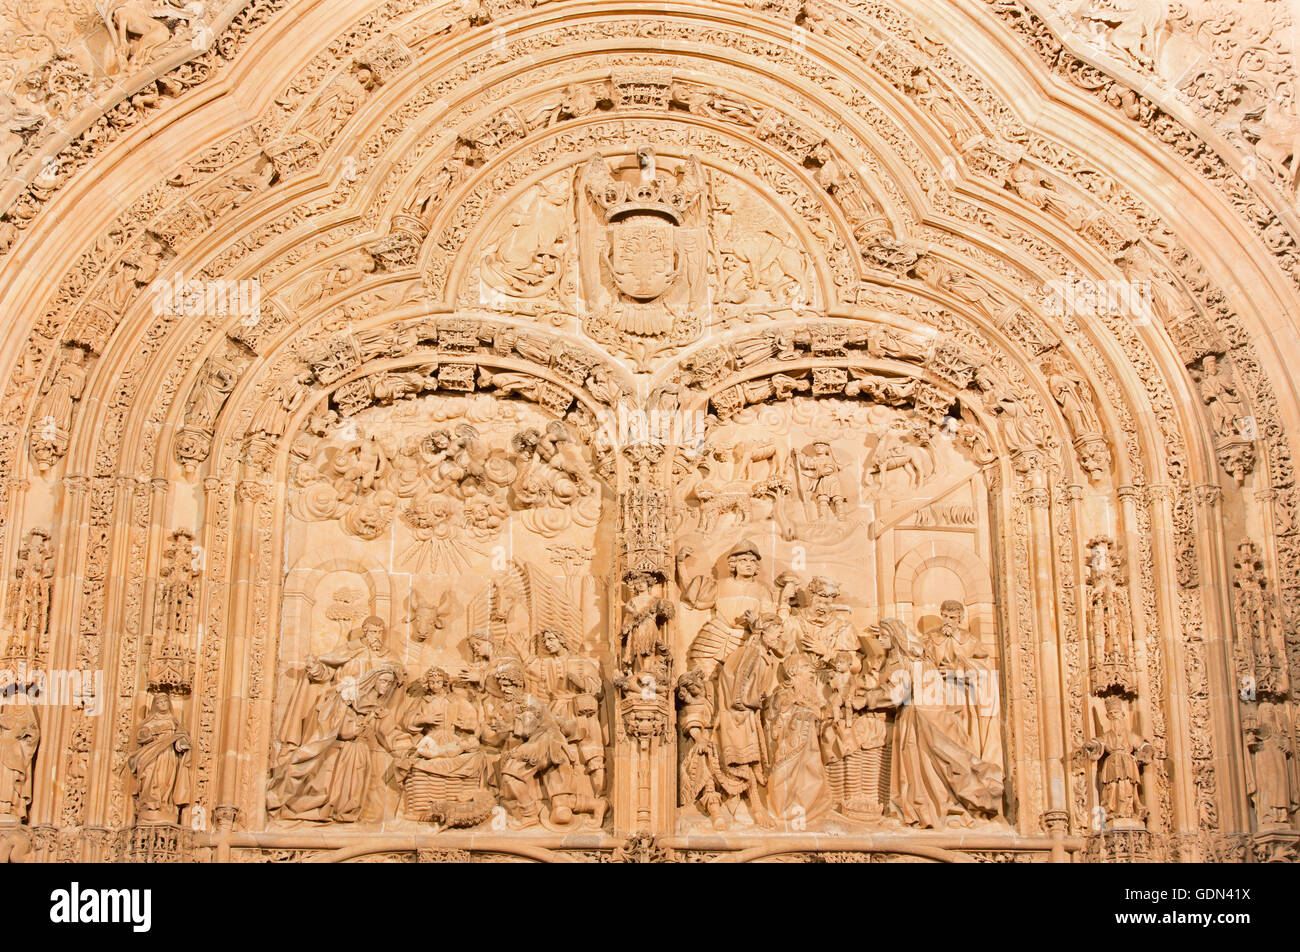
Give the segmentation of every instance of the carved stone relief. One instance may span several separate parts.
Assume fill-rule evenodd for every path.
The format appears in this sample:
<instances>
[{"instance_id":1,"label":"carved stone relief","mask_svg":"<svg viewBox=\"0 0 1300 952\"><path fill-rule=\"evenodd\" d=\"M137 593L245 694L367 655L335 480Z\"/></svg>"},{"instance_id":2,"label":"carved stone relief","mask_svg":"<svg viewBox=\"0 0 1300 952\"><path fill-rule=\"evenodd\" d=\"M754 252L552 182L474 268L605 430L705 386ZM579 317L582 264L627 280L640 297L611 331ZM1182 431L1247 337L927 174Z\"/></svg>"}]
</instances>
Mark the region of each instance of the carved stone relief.
<instances>
[{"instance_id":1,"label":"carved stone relief","mask_svg":"<svg viewBox=\"0 0 1300 952\"><path fill-rule=\"evenodd\" d=\"M0 425L0 538L7 659L109 670L107 715L23 709L0 724L0 852L43 858L340 858L347 838L375 843L370 859L558 858L680 862L757 849L804 859L875 859L886 853L788 846L803 835L896 833L943 852L972 830L992 844L977 859L1293 856L1300 537L1289 430L1297 417L1283 342L1296 272L1291 55L1270 23L1211 2L1168 10L1102 2L1068 10L1001 0L970 10L990 32L947 45L950 17L913 19L915 3L736 1L634 17L510 1L438 6L396 0L297 50L257 30L282 4L256 1L206 24L200 11L117 3L101 22L2 8L17 69L0 79L0 253L15 329ZM235 67L248 43L269 82L246 126L178 145L169 103ZM120 201L86 200L104 231L76 238L56 214L68 185L112 183L147 120L159 161ZM256 314L187 306L187 282L258 286ZM1093 94L1067 125L1044 90L1057 81ZM1164 160L1189 162L1197 189L1152 184ZM1058 309L1044 290L1065 277L1090 289ZM1139 289L1132 314L1106 296L1117 277ZM179 308L157 308L165 288L180 289ZM1243 251L1229 276L1214 251Z\"/></svg>"}]
</instances>

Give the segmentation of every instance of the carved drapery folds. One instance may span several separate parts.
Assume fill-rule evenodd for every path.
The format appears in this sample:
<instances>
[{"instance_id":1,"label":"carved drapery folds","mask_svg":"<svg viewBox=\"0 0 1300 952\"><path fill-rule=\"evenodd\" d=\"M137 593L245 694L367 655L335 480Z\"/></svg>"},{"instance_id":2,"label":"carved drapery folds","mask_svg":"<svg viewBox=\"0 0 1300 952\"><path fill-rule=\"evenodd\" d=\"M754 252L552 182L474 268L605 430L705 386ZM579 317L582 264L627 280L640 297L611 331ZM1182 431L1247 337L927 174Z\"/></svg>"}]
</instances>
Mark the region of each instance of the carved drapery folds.
<instances>
[{"instance_id":1,"label":"carved drapery folds","mask_svg":"<svg viewBox=\"0 0 1300 952\"><path fill-rule=\"evenodd\" d=\"M54 551L51 533L41 529L33 529L26 536L18 551L6 603L6 658L34 662L44 655L51 617L54 570Z\"/></svg>"},{"instance_id":2,"label":"carved drapery folds","mask_svg":"<svg viewBox=\"0 0 1300 952\"><path fill-rule=\"evenodd\" d=\"M193 643L197 613L198 584L201 578L203 553L189 530L180 529L170 534L163 556L158 588L159 598L154 635L148 670L148 681L151 689L160 692L190 693L193 675Z\"/></svg>"},{"instance_id":3,"label":"carved drapery folds","mask_svg":"<svg viewBox=\"0 0 1300 952\"><path fill-rule=\"evenodd\" d=\"M1282 618L1274 590L1266 576L1259 546L1247 539L1239 544L1234 563L1234 601L1236 628L1236 666L1242 698L1252 701L1257 694L1281 698L1288 696L1291 681L1287 654L1286 629L1289 625Z\"/></svg>"},{"instance_id":4,"label":"carved drapery folds","mask_svg":"<svg viewBox=\"0 0 1300 952\"><path fill-rule=\"evenodd\" d=\"M1111 538L1096 538L1089 542L1086 581L1086 623L1090 638L1091 678L1093 690L1099 694L1115 691L1129 695L1136 691L1137 684L1126 568Z\"/></svg>"}]
</instances>

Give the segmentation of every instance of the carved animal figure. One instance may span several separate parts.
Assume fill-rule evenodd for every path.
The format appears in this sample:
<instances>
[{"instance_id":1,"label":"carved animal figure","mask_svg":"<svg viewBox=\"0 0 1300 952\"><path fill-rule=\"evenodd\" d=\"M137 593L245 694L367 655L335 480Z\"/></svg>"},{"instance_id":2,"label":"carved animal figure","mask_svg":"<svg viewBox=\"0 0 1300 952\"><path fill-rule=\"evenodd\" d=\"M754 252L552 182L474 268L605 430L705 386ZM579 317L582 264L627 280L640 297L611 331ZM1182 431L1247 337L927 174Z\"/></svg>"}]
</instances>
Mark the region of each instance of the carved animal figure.
<instances>
[{"instance_id":1,"label":"carved animal figure","mask_svg":"<svg viewBox=\"0 0 1300 952\"><path fill-rule=\"evenodd\" d=\"M763 440L740 440L728 447L731 460L735 464L734 477L739 480L748 481L767 479L784 471L785 467L785 460L778 442L772 438Z\"/></svg>"},{"instance_id":2,"label":"carved animal figure","mask_svg":"<svg viewBox=\"0 0 1300 952\"><path fill-rule=\"evenodd\" d=\"M115 63L118 69L135 67L149 61L155 51L171 38L171 31L158 17L167 15L176 16L189 11L155 10L141 0L124 0L110 9L108 15L112 27Z\"/></svg>"},{"instance_id":3,"label":"carved animal figure","mask_svg":"<svg viewBox=\"0 0 1300 952\"><path fill-rule=\"evenodd\" d=\"M451 609L451 597L449 591L444 591L439 595L435 595L417 586L412 588L409 605L410 611L406 621L411 624L411 638L418 642L425 642L437 631L444 627L446 618Z\"/></svg>"},{"instance_id":4,"label":"carved animal figure","mask_svg":"<svg viewBox=\"0 0 1300 952\"><path fill-rule=\"evenodd\" d=\"M1271 101L1266 106L1245 114L1240 125L1246 137L1254 142L1256 156L1274 178L1279 181L1286 194L1295 194L1300 181L1300 119Z\"/></svg>"},{"instance_id":5,"label":"carved animal figure","mask_svg":"<svg viewBox=\"0 0 1300 952\"><path fill-rule=\"evenodd\" d=\"M895 432L884 436L864 468L862 485L880 484L889 471L900 469L906 474L910 488L916 489L933 475L935 468L935 460L930 449L906 441Z\"/></svg>"}]
</instances>

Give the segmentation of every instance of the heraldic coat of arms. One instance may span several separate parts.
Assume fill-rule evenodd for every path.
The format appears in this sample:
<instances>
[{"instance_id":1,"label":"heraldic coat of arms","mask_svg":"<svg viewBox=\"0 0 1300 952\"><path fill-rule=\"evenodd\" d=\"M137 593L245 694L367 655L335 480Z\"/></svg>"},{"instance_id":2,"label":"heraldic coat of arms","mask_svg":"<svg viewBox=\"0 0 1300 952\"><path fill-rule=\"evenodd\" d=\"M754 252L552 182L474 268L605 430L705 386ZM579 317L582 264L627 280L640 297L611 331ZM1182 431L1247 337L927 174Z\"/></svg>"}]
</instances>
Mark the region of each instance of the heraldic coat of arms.
<instances>
[{"instance_id":1,"label":"heraldic coat of arms","mask_svg":"<svg viewBox=\"0 0 1300 952\"><path fill-rule=\"evenodd\" d=\"M577 180L584 323L592 338L642 351L646 344L681 345L699 336L707 300L708 231L704 171L693 155L674 173L661 169L654 150L646 144L637 149L635 163L611 166L599 154L591 156Z\"/></svg>"}]
</instances>

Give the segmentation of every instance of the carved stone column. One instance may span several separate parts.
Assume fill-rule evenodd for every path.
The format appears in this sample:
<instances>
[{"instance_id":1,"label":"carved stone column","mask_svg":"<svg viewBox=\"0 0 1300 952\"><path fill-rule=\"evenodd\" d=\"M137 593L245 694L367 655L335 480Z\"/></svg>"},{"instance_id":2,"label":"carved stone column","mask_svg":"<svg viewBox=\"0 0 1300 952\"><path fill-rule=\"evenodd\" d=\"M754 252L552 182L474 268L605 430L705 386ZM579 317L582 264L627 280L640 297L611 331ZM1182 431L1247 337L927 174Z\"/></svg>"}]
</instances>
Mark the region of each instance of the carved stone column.
<instances>
[{"instance_id":1,"label":"carved stone column","mask_svg":"<svg viewBox=\"0 0 1300 952\"><path fill-rule=\"evenodd\" d=\"M1221 797L1222 820L1228 829L1248 829L1250 810L1246 793L1244 755L1241 747L1242 727L1237 678L1233 656L1231 585L1232 568L1223 532L1223 494L1220 485L1211 483L1195 486L1196 514L1195 527L1200 540L1199 577L1205 581L1199 587L1204 620L1205 647L1209 664L1210 704L1216 723L1227 728L1218 735L1226 742L1215 745L1214 767L1221 777L1230 778L1236 795L1230 800ZM1231 803L1233 814L1226 810Z\"/></svg>"},{"instance_id":2,"label":"carved stone column","mask_svg":"<svg viewBox=\"0 0 1300 952\"><path fill-rule=\"evenodd\" d=\"M55 543L55 568L50 617L51 647L48 659L43 659L39 651L35 655L38 664L47 660L51 666L71 668L75 661L79 627L77 620L81 602L78 570L89 506L89 481L83 475L64 476L58 532ZM71 741L71 711L61 706L44 709L41 724L42 737L35 764L33 783L33 798L29 813L29 824L34 826L45 823L59 826L61 819L57 812L61 807L63 783L68 767L67 749ZM55 632L65 632L65 636L56 640L51 636Z\"/></svg>"},{"instance_id":3,"label":"carved stone column","mask_svg":"<svg viewBox=\"0 0 1300 952\"><path fill-rule=\"evenodd\" d=\"M618 576L629 596L616 599L615 653L617 704L615 723L614 824L616 838L645 833L661 835L672 832L676 812L677 760L673 708L675 661L673 656L675 603L665 597L672 582L668 520L669 495L662 487L657 465L665 454L660 444L634 444L624 449L628 467L620 501L620 571ZM652 631L660 629L663 648L655 649Z\"/></svg>"},{"instance_id":4,"label":"carved stone column","mask_svg":"<svg viewBox=\"0 0 1300 952\"><path fill-rule=\"evenodd\" d=\"M1191 714L1187 694L1187 671L1184 647L1176 623L1180 616L1176 600L1177 582L1172 511L1172 492L1169 486L1151 486L1147 494L1152 562L1152 581L1158 616L1147 620L1141 612L1135 612L1135 640L1140 638L1145 644L1148 624L1159 624L1160 646L1165 668L1166 736L1165 762L1168 767L1173 833L1180 834L1195 831L1197 824L1194 780L1190 773L1190 744ZM1138 493L1120 488L1120 498L1125 527L1131 527L1130 536L1136 540ZM1143 790L1149 804L1155 804L1152 777L1149 772ZM1139 704L1156 703L1156 699L1143 695ZM1159 824L1160 811L1153 809L1152 815ZM1161 832L1160 827L1153 824L1153 832ZM1148 665L1156 663L1154 659L1148 659Z\"/></svg>"},{"instance_id":5,"label":"carved stone column","mask_svg":"<svg viewBox=\"0 0 1300 952\"><path fill-rule=\"evenodd\" d=\"M123 567L118 571L110 573L104 612L105 623L100 658L104 696L98 699L101 706L94 741L87 768L86 822L93 824L107 825L112 821L108 814L111 785L123 778L112 776L111 763L117 741L116 728L121 706L126 704L128 717L132 717L133 698L119 696L116 674L118 670L125 630L125 589L130 572L139 570L130 561L131 529L137 495L143 493L146 483L131 476L121 476L116 481L114 521L110 565Z\"/></svg>"},{"instance_id":6,"label":"carved stone column","mask_svg":"<svg viewBox=\"0 0 1300 952\"><path fill-rule=\"evenodd\" d=\"M1050 515L1050 495L1046 470L1039 467L1029 475L1022 499L1028 510L1030 559L1032 575L1035 634L1038 645L1040 685L1040 715L1042 726L1042 755L1044 759L1046 815L1068 811L1068 802L1063 723L1059 641L1055 595L1056 590L1054 549Z\"/></svg>"},{"instance_id":7,"label":"carved stone column","mask_svg":"<svg viewBox=\"0 0 1300 952\"><path fill-rule=\"evenodd\" d=\"M272 493L269 483L246 479L236 485L236 506L232 538L230 572L230 620L225 647L225 662L221 673L224 710L217 742L218 781L214 808L237 807L240 749L247 706L247 674L250 634L253 623L253 587L256 583L256 545L259 510Z\"/></svg>"}]
</instances>

